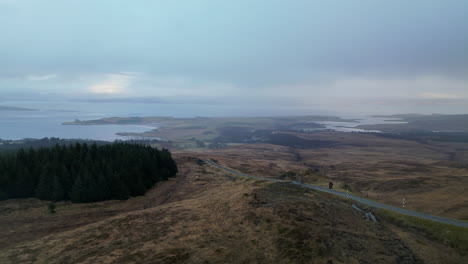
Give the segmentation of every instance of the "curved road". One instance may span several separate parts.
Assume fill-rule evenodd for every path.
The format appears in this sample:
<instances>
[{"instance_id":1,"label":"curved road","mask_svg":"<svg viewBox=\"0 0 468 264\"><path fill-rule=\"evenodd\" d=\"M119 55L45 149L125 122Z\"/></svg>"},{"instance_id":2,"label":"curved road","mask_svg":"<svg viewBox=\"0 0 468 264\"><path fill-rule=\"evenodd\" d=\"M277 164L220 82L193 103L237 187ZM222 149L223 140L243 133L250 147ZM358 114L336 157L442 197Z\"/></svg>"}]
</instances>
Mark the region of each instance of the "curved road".
<instances>
[{"instance_id":1,"label":"curved road","mask_svg":"<svg viewBox=\"0 0 468 264\"><path fill-rule=\"evenodd\" d=\"M446 218L408 210L380 203L367 199L344 193L339 191L327 189L322 187L307 184L293 183L301 186L319 191L329 193L343 197L353 200L362 204L395 212L402 214L416 217L441 223L468 228L468 222L454 219ZM209 160L203 160L207 163L211 165L220 169L239 176L244 177L269 181L274 182L284 182L283 180L267 178L263 177L255 176L244 174L229 168L221 166L216 163Z\"/></svg>"}]
</instances>

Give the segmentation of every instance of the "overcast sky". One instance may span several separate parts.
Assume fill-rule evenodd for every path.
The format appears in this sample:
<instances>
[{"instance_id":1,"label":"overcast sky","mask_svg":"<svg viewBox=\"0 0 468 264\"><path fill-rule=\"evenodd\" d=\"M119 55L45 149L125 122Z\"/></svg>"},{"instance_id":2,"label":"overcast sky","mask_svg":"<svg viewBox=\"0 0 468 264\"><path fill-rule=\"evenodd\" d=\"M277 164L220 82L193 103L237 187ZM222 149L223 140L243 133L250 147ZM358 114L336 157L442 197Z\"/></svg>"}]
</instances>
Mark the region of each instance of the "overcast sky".
<instances>
[{"instance_id":1,"label":"overcast sky","mask_svg":"<svg viewBox=\"0 0 468 264\"><path fill-rule=\"evenodd\" d=\"M374 0L337 1L285 0L239 0L231 1L209 0L136 0L128 1L106 0L0 0L0 97L12 94L34 95L38 94L105 97L180 96L264 96L293 98L303 102L319 98L392 98L421 99L468 100L468 1L458 0L401 0L380 1Z\"/></svg>"}]
</instances>

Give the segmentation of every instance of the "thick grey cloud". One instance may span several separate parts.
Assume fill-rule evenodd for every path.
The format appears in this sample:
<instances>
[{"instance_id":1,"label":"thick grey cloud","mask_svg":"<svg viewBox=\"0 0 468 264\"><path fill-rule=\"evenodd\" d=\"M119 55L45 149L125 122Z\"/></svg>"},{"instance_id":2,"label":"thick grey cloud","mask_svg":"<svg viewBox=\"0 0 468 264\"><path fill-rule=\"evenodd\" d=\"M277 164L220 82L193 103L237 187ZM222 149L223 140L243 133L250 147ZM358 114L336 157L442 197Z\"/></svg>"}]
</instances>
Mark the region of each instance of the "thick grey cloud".
<instances>
[{"instance_id":1,"label":"thick grey cloud","mask_svg":"<svg viewBox=\"0 0 468 264\"><path fill-rule=\"evenodd\" d=\"M258 94L271 94L280 96L284 89L307 95L352 95L387 94L393 96L465 96L463 89L468 73L468 1L399 0L387 1L350 1L248 0L226 1L207 0L155 1L96 1L92 0L68 1L0 0L0 91L13 90L81 93L92 92L162 95L195 94L211 94L218 90L227 95ZM426 88L428 79L435 79L439 86ZM393 89L388 87L385 83L394 83Z\"/></svg>"}]
</instances>

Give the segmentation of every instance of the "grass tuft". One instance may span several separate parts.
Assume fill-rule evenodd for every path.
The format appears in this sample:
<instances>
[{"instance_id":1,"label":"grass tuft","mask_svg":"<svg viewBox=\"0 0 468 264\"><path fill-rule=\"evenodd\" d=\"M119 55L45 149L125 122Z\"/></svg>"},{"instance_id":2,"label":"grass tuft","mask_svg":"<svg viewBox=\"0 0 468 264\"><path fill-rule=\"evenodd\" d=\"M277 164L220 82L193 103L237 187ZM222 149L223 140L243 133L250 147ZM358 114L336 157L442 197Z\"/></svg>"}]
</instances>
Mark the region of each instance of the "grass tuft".
<instances>
[{"instance_id":1,"label":"grass tuft","mask_svg":"<svg viewBox=\"0 0 468 264\"><path fill-rule=\"evenodd\" d=\"M415 230L450 247L455 249L465 256L468 255L468 228L465 228L446 224L440 223L411 216L402 215L394 212L386 211L381 211L385 213L381 214L392 223L402 228Z\"/></svg>"}]
</instances>

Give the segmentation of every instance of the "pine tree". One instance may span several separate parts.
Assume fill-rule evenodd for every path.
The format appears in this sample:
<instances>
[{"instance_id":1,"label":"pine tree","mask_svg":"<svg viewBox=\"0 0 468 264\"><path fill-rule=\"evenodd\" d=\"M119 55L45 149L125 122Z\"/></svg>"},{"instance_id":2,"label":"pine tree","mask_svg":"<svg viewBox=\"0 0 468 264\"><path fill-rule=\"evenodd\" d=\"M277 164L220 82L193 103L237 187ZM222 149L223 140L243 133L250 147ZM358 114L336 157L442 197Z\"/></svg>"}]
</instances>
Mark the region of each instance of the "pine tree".
<instances>
[{"instance_id":1,"label":"pine tree","mask_svg":"<svg viewBox=\"0 0 468 264\"><path fill-rule=\"evenodd\" d=\"M30 197L35 195L36 184L31 174L27 168L20 167L18 170L18 174L16 177L16 184L15 182L16 188L16 196L19 198L25 198Z\"/></svg>"},{"instance_id":2,"label":"pine tree","mask_svg":"<svg viewBox=\"0 0 468 264\"><path fill-rule=\"evenodd\" d=\"M99 188L98 188L95 176L89 173L89 171L85 171L84 175L83 173L83 177L85 180L85 191L84 195L85 197L85 201L83 202L94 202L99 201L99 197L100 195L98 192Z\"/></svg>"},{"instance_id":3,"label":"pine tree","mask_svg":"<svg viewBox=\"0 0 468 264\"><path fill-rule=\"evenodd\" d=\"M98 196L98 200L105 200L109 199L111 195L111 190L108 181L107 177L101 172L98 177L97 186Z\"/></svg>"},{"instance_id":4,"label":"pine tree","mask_svg":"<svg viewBox=\"0 0 468 264\"><path fill-rule=\"evenodd\" d=\"M65 195L65 191L60 180L59 176L55 175L54 174L52 189L51 199L54 201L59 201L63 200Z\"/></svg>"},{"instance_id":5,"label":"pine tree","mask_svg":"<svg viewBox=\"0 0 468 264\"><path fill-rule=\"evenodd\" d=\"M56 204L53 202L49 202L48 205L49 212L52 214L55 214L56 212Z\"/></svg>"},{"instance_id":6,"label":"pine tree","mask_svg":"<svg viewBox=\"0 0 468 264\"><path fill-rule=\"evenodd\" d=\"M127 187L124 182L120 177L116 176L117 177L114 177L112 184L111 195L111 199L125 200L129 198L130 197L130 193Z\"/></svg>"},{"instance_id":7,"label":"pine tree","mask_svg":"<svg viewBox=\"0 0 468 264\"><path fill-rule=\"evenodd\" d=\"M72 188L69 196L70 196L71 201L75 203L79 203L84 202L84 192L85 188L83 180L81 176L78 176L76 179Z\"/></svg>"},{"instance_id":8,"label":"pine tree","mask_svg":"<svg viewBox=\"0 0 468 264\"><path fill-rule=\"evenodd\" d=\"M38 185L36 189L36 197L43 200L50 200L51 198L52 182L50 174L49 176L49 171L46 169L44 169L40 176Z\"/></svg>"}]
</instances>

